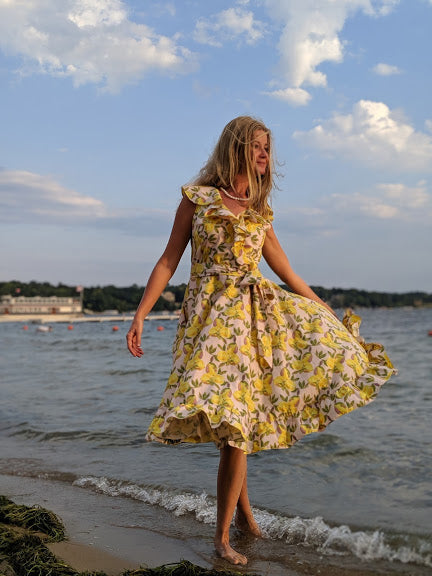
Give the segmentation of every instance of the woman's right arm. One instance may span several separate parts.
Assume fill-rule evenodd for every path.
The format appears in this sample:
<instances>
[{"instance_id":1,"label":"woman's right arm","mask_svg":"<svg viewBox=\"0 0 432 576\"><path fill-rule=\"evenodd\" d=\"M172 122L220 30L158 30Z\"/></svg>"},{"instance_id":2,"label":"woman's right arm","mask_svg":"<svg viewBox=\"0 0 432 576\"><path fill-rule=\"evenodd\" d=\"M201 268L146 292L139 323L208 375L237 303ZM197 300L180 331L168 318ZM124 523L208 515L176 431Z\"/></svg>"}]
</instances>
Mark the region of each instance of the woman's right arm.
<instances>
[{"instance_id":1,"label":"woman's right arm","mask_svg":"<svg viewBox=\"0 0 432 576\"><path fill-rule=\"evenodd\" d=\"M196 206L188 198L183 197L177 211L169 240L165 249L162 255L153 269L129 330L126 337L128 349L133 356L140 357L144 354L141 347L141 338L144 320L162 293L167 284L173 275L188 243L191 236L192 224L192 220Z\"/></svg>"}]
</instances>

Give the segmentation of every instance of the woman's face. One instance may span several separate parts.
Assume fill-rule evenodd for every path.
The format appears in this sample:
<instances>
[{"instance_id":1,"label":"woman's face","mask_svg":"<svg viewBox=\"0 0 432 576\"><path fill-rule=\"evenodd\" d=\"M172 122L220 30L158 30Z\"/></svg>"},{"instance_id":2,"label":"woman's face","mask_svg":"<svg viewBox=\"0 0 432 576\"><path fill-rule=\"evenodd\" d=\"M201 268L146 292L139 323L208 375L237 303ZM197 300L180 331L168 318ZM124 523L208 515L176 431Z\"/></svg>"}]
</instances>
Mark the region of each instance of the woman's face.
<instances>
[{"instance_id":1,"label":"woman's face","mask_svg":"<svg viewBox=\"0 0 432 576\"><path fill-rule=\"evenodd\" d=\"M268 134L262 130L257 130L254 135L254 139L251 146L252 154L252 162L255 167L258 174L264 175L267 169L269 162L269 149Z\"/></svg>"}]
</instances>

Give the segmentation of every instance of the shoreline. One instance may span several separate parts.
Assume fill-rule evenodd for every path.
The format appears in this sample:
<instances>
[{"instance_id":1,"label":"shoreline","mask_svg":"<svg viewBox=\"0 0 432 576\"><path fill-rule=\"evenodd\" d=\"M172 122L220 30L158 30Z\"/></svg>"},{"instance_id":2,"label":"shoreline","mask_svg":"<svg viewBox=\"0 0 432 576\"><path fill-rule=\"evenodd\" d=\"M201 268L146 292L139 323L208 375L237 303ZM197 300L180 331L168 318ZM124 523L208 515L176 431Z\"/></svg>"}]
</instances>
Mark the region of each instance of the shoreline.
<instances>
[{"instance_id":1,"label":"shoreline","mask_svg":"<svg viewBox=\"0 0 432 576\"><path fill-rule=\"evenodd\" d=\"M62 314L27 314L0 314L0 323L19 323L42 324L72 323L103 322L131 322L134 317L134 313L130 313L106 314L102 313L86 314L70 314L66 313ZM360 311L364 310L398 310L403 309L407 310L432 309L432 304L424 304L421 306L401 306L387 307L385 306L376 308L359 306L354 309ZM174 312L150 313L145 319L145 321L177 321L179 317L179 311ZM335 308L338 310L343 310L343 308Z\"/></svg>"},{"instance_id":2,"label":"shoreline","mask_svg":"<svg viewBox=\"0 0 432 576\"><path fill-rule=\"evenodd\" d=\"M30 506L40 506L53 512L61 519L66 528L66 540L47 544L50 550L77 571L104 571L110 576L117 576L127 569L136 570L142 567L156 567L167 563L176 562L185 557L190 561L205 567L203 559L187 547L183 541L174 539L157 532L140 527L128 526L127 519L120 517L115 503L108 497L83 490L70 484L49 480L16 476L0 475L0 492L15 503Z\"/></svg>"},{"instance_id":3,"label":"shoreline","mask_svg":"<svg viewBox=\"0 0 432 576\"><path fill-rule=\"evenodd\" d=\"M125 498L120 502L102 494L83 489L68 482L34 477L0 475L0 492L15 503L30 506L38 505L55 513L66 525L67 541L48 545L51 551L77 571L97 570L106 572L107 576L120 576L126 569L153 568L186 560L204 569L219 570L220 574L236 572L257 576L424 576L428 570L416 565L375 561L360 561L356 557L324 556L318 551L295 545L286 545L282 554L278 543L271 540L251 539L240 535L233 530L232 541L250 559L246 567L233 566L216 557L213 546L213 526L195 522L193 518L186 516L178 517L163 509L141 503ZM132 512L137 513L137 505L140 517L140 525L130 523ZM168 521L174 529L169 536L164 533L164 527Z\"/></svg>"},{"instance_id":4,"label":"shoreline","mask_svg":"<svg viewBox=\"0 0 432 576\"><path fill-rule=\"evenodd\" d=\"M133 314L103 315L96 315L58 314L21 314L19 315L0 315L0 323L27 323L34 324L67 323L74 324L72 323L101 322L131 322L134 316ZM144 321L169 321L178 320L178 314L154 314L146 317Z\"/></svg>"}]
</instances>

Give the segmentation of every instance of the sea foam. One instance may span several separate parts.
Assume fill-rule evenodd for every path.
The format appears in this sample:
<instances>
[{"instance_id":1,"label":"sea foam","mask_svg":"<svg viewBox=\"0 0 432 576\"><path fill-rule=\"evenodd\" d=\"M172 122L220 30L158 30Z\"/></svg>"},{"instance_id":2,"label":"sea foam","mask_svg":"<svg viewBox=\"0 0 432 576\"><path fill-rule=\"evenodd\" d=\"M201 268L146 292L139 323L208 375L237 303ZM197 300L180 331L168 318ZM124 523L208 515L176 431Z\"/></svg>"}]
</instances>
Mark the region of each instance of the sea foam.
<instances>
[{"instance_id":1,"label":"sea foam","mask_svg":"<svg viewBox=\"0 0 432 576\"><path fill-rule=\"evenodd\" d=\"M428 541L413 535L399 535L386 534L380 530L372 531L354 531L348 525L331 526L321 517L307 518L283 516L260 508L253 508L253 512L258 524L265 535L270 538L283 541L289 544L297 544L313 548L320 553L332 555L344 555L351 554L363 560L379 560L396 561L432 567L432 546ZM209 524L216 524L216 499L204 493L179 492L166 488L139 485L127 482L101 477L87 476L75 480L74 485L79 487L93 490L112 497L127 497L154 506L160 506L178 516L189 514L194 515L197 521Z\"/></svg>"}]
</instances>

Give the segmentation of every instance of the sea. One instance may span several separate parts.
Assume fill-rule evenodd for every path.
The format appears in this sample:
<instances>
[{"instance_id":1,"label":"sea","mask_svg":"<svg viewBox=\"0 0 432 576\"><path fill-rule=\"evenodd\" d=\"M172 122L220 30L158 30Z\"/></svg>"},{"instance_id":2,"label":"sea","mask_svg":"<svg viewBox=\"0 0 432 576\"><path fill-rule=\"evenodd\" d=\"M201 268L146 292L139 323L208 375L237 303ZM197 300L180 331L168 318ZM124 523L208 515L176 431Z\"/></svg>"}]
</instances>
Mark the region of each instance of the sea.
<instances>
[{"instance_id":1,"label":"sea","mask_svg":"<svg viewBox=\"0 0 432 576\"><path fill-rule=\"evenodd\" d=\"M155 510L154 523L161 509L174 520L181 517L185 531L191 522L207 528L215 524L218 451L213 444L167 446L145 441L146 430L162 396L170 370L172 342L176 331L176 320L146 321L142 343L145 354L140 360L131 356L125 347L126 322L54 323L51 332L39 332L39 325L16 322L0 322L0 472L7 475L49 479L110 497L119 509L132 499ZM361 562L378 561L415 568L415 574L432 573L432 343L432 308L427 308L357 309L363 319L361 333L368 341L382 342L398 371L371 404L338 419L323 432L310 435L288 450L268 451L248 456L249 496L262 531L283 556L284 548L295 544L325 557L335 555L352 557ZM139 526L141 516L137 513L134 523ZM169 536L169 522L163 527Z\"/></svg>"}]
</instances>

